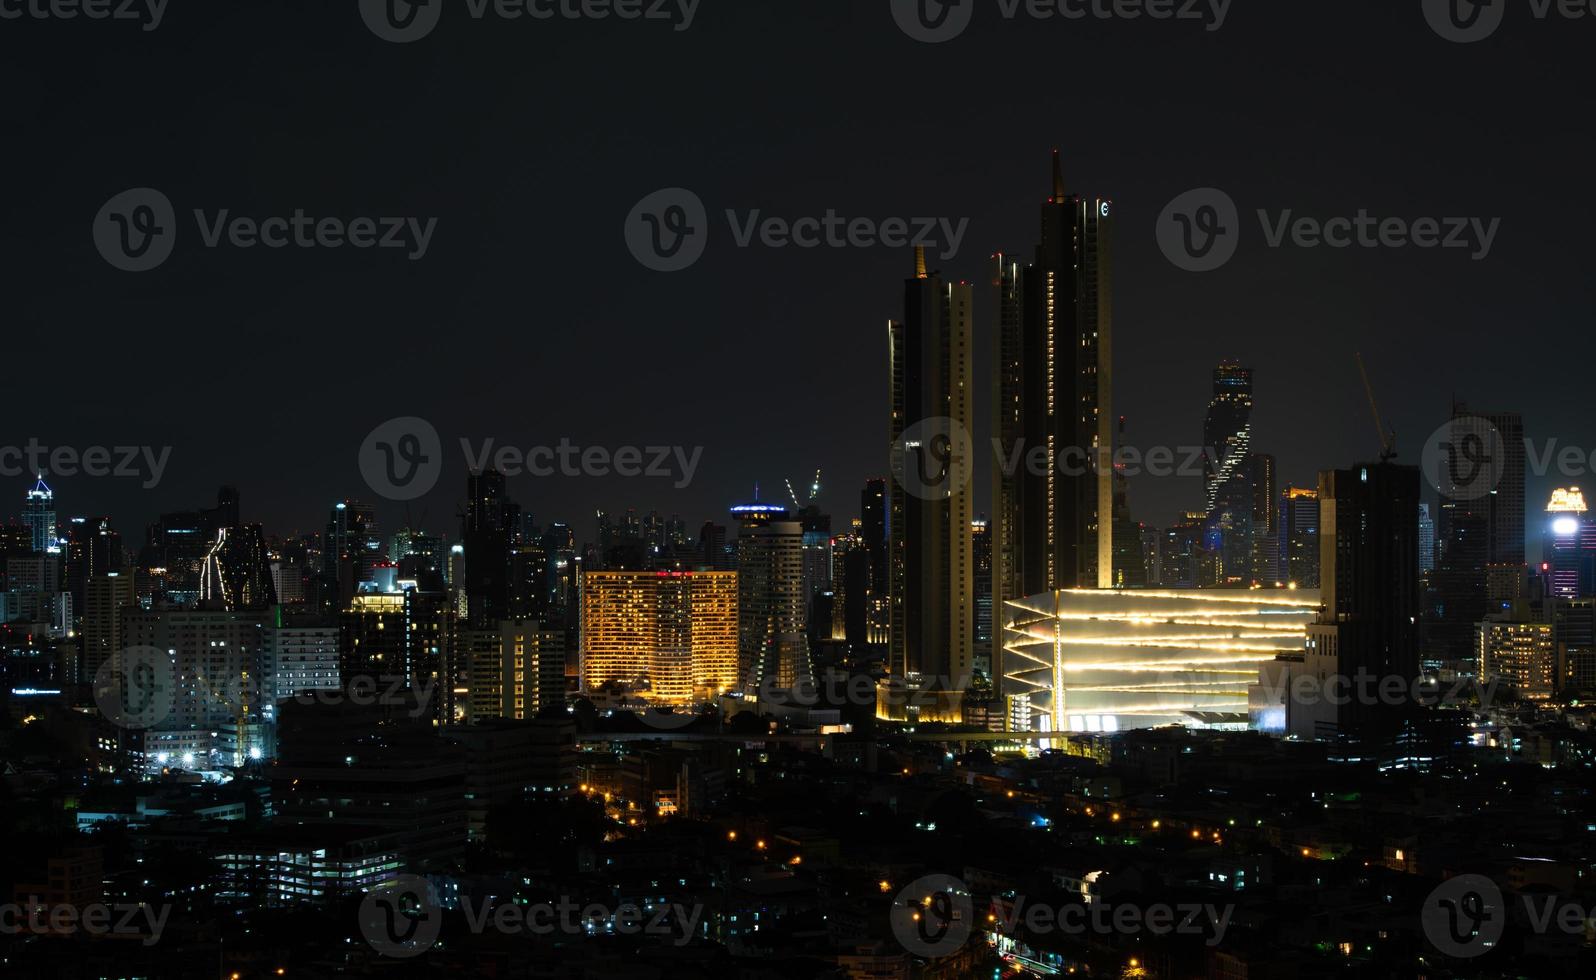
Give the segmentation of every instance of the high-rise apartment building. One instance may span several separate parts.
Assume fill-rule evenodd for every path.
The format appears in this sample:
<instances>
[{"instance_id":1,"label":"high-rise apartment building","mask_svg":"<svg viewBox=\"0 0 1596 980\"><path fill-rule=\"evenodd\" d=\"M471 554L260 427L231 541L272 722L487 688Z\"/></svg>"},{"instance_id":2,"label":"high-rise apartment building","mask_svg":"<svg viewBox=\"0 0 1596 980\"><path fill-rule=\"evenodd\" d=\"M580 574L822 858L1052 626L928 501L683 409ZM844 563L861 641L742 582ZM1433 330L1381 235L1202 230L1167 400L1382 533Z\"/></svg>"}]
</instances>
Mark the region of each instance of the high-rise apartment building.
<instances>
[{"instance_id":1,"label":"high-rise apartment building","mask_svg":"<svg viewBox=\"0 0 1596 980\"><path fill-rule=\"evenodd\" d=\"M32 547L35 552L42 553L56 546L57 532L54 492L44 481L41 474L37 479L35 486L26 492L22 521L30 531Z\"/></svg>"},{"instance_id":2,"label":"high-rise apartment building","mask_svg":"<svg viewBox=\"0 0 1596 980\"><path fill-rule=\"evenodd\" d=\"M718 571L684 572L625 571L585 571L582 589L581 666L583 689L592 691L613 684L664 703L686 704L736 689L739 684L739 573ZM795 597L801 573L794 567L792 589ZM793 535L795 565L798 537Z\"/></svg>"},{"instance_id":3,"label":"high-rise apartment building","mask_svg":"<svg viewBox=\"0 0 1596 980\"><path fill-rule=\"evenodd\" d=\"M1054 152L1052 191L1042 206L1040 239L1030 265L1000 253L993 257L995 360L994 434L998 455L993 487L996 604L1058 588L1109 588L1113 585L1112 498L1112 362L1113 208L1110 201L1067 193L1059 155Z\"/></svg>"},{"instance_id":4,"label":"high-rise apartment building","mask_svg":"<svg viewBox=\"0 0 1596 980\"><path fill-rule=\"evenodd\" d=\"M922 698L931 716L958 721L963 687L967 687L973 671L973 566L971 537L972 395L973 288L968 284L950 284L925 269L923 250L917 250L915 275L905 282L904 320L889 323L891 394L890 430L893 479L888 514L891 620L888 672L913 688L931 693Z\"/></svg>"}]
</instances>

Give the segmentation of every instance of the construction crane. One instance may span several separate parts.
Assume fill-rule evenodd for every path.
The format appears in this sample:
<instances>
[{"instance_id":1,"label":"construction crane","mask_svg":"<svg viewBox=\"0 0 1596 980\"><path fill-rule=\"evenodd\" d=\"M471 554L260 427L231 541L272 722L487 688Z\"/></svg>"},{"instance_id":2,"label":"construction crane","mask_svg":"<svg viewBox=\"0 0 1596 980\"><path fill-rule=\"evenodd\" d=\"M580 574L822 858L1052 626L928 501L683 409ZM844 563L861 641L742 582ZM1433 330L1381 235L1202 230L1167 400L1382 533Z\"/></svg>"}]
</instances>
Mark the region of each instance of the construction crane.
<instances>
[{"instance_id":1,"label":"construction crane","mask_svg":"<svg viewBox=\"0 0 1596 980\"><path fill-rule=\"evenodd\" d=\"M790 496L797 510L802 510L805 506L814 502L821 489L821 470L817 468L814 478L810 486L807 500L801 502L789 478L785 482Z\"/></svg>"},{"instance_id":2,"label":"construction crane","mask_svg":"<svg viewBox=\"0 0 1596 980\"><path fill-rule=\"evenodd\" d=\"M1361 353L1357 352L1355 356L1381 444L1380 462L1386 462L1396 457L1395 443L1396 439L1395 432L1386 430L1383 424L1374 392L1371 385Z\"/></svg>"}]
</instances>

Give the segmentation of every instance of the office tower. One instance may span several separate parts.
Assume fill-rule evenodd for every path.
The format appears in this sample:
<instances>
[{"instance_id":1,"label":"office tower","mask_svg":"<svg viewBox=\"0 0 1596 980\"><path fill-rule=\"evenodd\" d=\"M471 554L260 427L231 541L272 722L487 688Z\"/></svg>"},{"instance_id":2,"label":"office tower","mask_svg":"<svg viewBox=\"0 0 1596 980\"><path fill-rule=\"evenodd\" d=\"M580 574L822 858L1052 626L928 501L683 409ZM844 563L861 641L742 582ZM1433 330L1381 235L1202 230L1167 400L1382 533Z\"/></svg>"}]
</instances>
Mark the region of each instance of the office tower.
<instances>
[{"instance_id":1,"label":"office tower","mask_svg":"<svg viewBox=\"0 0 1596 980\"><path fill-rule=\"evenodd\" d=\"M802 524L789 518L784 508L756 502L731 509L740 526L736 543L739 634L739 681L752 691L787 690L812 676L806 629L806 607L803 593Z\"/></svg>"},{"instance_id":2,"label":"office tower","mask_svg":"<svg viewBox=\"0 0 1596 980\"><path fill-rule=\"evenodd\" d=\"M1551 594L1559 599L1576 599L1596 596L1596 520L1592 519L1581 489L1576 488L1557 488L1547 506L1547 529L1545 555Z\"/></svg>"},{"instance_id":3,"label":"office tower","mask_svg":"<svg viewBox=\"0 0 1596 980\"><path fill-rule=\"evenodd\" d=\"M890 568L888 560L887 498L886 479L870 479L861 492L861 518L860 537L867 556L867 585L866 616L867 642L871 644L887 644L891 620L890 586Z\"/></svg>"},{"instance_id":4,"label":"office tower","mask_svg":"<svg viewBox=\"0 0 1596 980\"><path fill-rule=\"evenodd\" d=\"M582 579L581 669L583 690L594 691L613 684L663 702L683 704L715 697L739 686L739 572L662 572L605 570L584 572ZM799 570L792 568L792 593L795 598ZM794 534L793 560L796 566L798 534Z\"/></svg>"},{"instance_id":5,"label":"office tower","mask_svg":"<svg viewBox=\"0 0 1596 980\"><path fill-rule=\"evenodd\" d=\"M804 593L807 601L812 601L814 596L831 589L831 516L821 512L817 505L809 504L799 509L795 515L802 527Z\"/></svg>"},{"instance_id":6,"label":"office tower","mask_svg":"<svg viewBox=\"0 0 1596 980\"><path fill-rule=\"evenodd\" d=\"M1251 576L1252 582L1266 587L1282 580L1279 558L1279 522L1278 493L1275 457L1269 454L1251 453L1245 464L1252 493L1252 509Z\"/></svg>"},{"instance_id":7,"label":"office tower","mask_svg":"<svg viewBox=\"0 0 1596 980\"><path fill-rule=\"evenodd\" d=\"M81 651L78 678L80 683L93 683L98 672L117 652L125 648L122 619L123 610L137 605L136 579L130 568L95 575L86 582L84 592Z\"/></svg>"},{"instance_id":8,"label":"office tower","mask_svg":"<svg viewBox=\"0 0 1596 980\"><path fill-rule=\"evenodd\" d=\"M1474 626L1488 613L1487 576L1490 565L1524 565L1525 514L1524 509L1526 462L1522 418L1516 413L1480 413L1454 402L1450 427L1451 455L1443 474L1437 519L1436 568L1430 579L1431 592L1425 625L1425 660L1435 664L1461 665L1476 661ZM1492 485L1482 485L1493 475L1498 477ZM1504 457L1492 459L1499 446Z\"/></svg>"},{"instance_id":9,"label":"office tower","mask_svg":"<svg viewBox=\"0 0 1596 980\"><path fill-rule=\"evenodd\" d=\"M1137 524L1137 532L1140 538L1144 565L1144 579L1147 586L1157 586L1162 584L1162 561L1163 531L1150 527L1145 524Z\"/></svg>"},{"instance_id":10,"label":"office tower","mask_svg":"<svg viewBox=\"0 0 1596 980\"><path fill-rule=\"evenodd\" d=\"M1066 193L1059 155L1054 151L1052 192L1042 206L1040 239L1030 266L1000 253L993 258L996 406L993 431L998 455L993 491L997 535L994 544L997 604L1057 588L1110 588L1113 580L1112 511L1112 202Z\"/></svg>"},{"instance_id":11,"label":"office tower","mask_svg":"<svg viewBox=\"0 0 1596 980\"><path fill-rule=\"evenodd\" d=\"M993 639L993 542L991 525L984 515L971 522L971 558L973 566L973 613L974 639L972 654L974 668L988 680L998 676Z\"/></svg>"},{"instance_id":12,"label":"office tower","mask_svg":"<svg viewBox=\"0 0 1596 980\"><path fill-rule=\"evenodd\" d=\"M706 567L715 570L734 570L734 563L727 545L727 527L707 520L700 529L699 546L700 556Z\"/></svg>"},{"instance_id":13,"label":"office tower","mask_svg":"<svg viewBox=\"0 0 1596 980\"><path fill-rule=\"evenodd\" d=\"M551 629L534 620L510 620L502 622L497 630L467 630L462 633L462 648L466 651L470 714L473 723L492 718L523 720L535 717L540 711L564 706L566 649L564 629Z\"/></svg>"},{"instance_id":14,"label":"office tower","mask_svg":"<svg viewBox=\"0 0 1596 980\"><path fill-rule=\"evenodd\" d=\"M204 607L232 611L264 610L277 602L263 529L257 524L221 528L201 567L199 601Z\"/></svg>"},{"instance_id":15,"label":"office tower","mask_svg":"<svg viewBox=\"0 0 1596 980\"><path fill-rule=\"evenodd\" d=\"M1112 533L1114 550L1113 571L1113 587L1119 589L1140 589L1146 587L1146 566L1140 526L1132 520L1128 496L1128 478L1123 464L1114 464L1114 495L1112 517Z\"/></svg>"},{"instance_id":16,"label":"office tower","mask_svg":"<svg viewBox=\"0 0 1596 980\"><path fill-rule=\"evenodd\" d=\"M1168 588L1193 588L1198 584L1203 546L1204 516L1203 512L1186 512L1182 518L1164 531L1160 549L1161 564L1160 569L1161 584Z\"/></svg>"},{"instance_id":17,"label":"office tower","mask_svg":"<svg viewBox=\"0 0 1596 980\"><path fill-rule=\"evenodd\" d=\"M346 684L353 679L392 681L401 689L428 689L437 682L437 697L425 706L447 721L446 703L452 692L446 668L453 661L450 645L457 621L454 608L447 594L410 588L400 592L363 592L353 597L337 617L340 631L340 675Z\"/></svg>"},{"instance_id":18,"label":"office tower","mask_svg":"<svg viewBox=\"0 0 1596 980\"><path fill-rule=\"evenodd\" d=\"M1476 626L1479 678L1486 682L1495 679L1506 681L1518 696L1537 701L1549 700L1554 695L1557 673L1557 652L1553 623L1529 622L1484 621Z\"/></svg>"},{"instance_id":19,"label":"office tower","mask_svg":"<svg viewBox=\"0 0 1596 980\"><path fill-rule=\"evenodd\" d=\"M833 538L832 545L833 564L832 585L833 598L831 639L844 641L852 653L860 650L869 642L867 626L870 594L870 569L869 554L863 540L861 520L855 519L849 532Z\"/></svg>"},{"instance_id":20,"label":"office tower","mask_svg":"<svg viewBox=\"0 0 1596 980\"><path fill-rule=\"evenodd\" d=\"M1229 490L1234 479L1245 472L1244 465L1250 452L1250 417L1253 404L1253 387L1252 370L1233 360L1224 360L1214 369L1212 379L1212 395L1203 426L1205 497L1207 514L1211 515L1222 504L1221 495Z\"/></svg>"},{"instance_id":21,"label":"office tower","mask_svg":"<svg viewBox=\"0 0 1596 980\"><path fill-rule=\"evenodd\" d=\"M507 583L507 609L512 620L544 620L548 614L549 586L547 577L549 570L548 556L540 542L511 544L508 560Z\"/></svg>"},{"instance_id":22,"label":"office tower","mask_svg":"<svg viewBox=\"0 0 1596 980\"><path fill-rule=\"evenodd\" d=\"M1305 668L1319 678L1396 678L1410 686L1420 673L1418 619L1423 604L1418 572L1418 509L1420 486L1419 469L1384 461L1321 473L1319 482L1322 615L1309 629ZM1353 696L1344 704L1319 704L1317 713L1304 712L1300 726L1293 721L1293 731L1307 737L1386 734L1403 713Z\"/></svg>"},{"instance_id":23,"label":"office tower","mask_svg":"<svg viewBox=\"0 0 1596 980\"><path fill-rule=\"evenodd\" d=\"M1421 574L1427 576L1436 568L1435 554L1436 550L1436 525L1428 502L1422 502L1420 506L1419 524L1420 546L1419 562Z\"/></svg>"},{"instance_id":24,"label":"office tower","mask_svg":"<svg viewBox=\"0 0 1596 980\"><path fill-rule=\"evenodd\" d=\"M57 529L53 490L43 481L42 474L37 477L36 485L26 493L22 522L30 530L32 550L42 553L56 546Z\"/></svg>"},{"instance_id":25,"label":"office tower","mask_svg":"<svg viewBox=\"0 0 1596 980\"><path fill-rule=\"evenodd\" d=\"M370 581L373 569L384 559L381 536L374 509L356 500L344 500L333 507L322 544L323 579L331 585L335 585L340 605L356 593L361 583Z\"/></svg>"},{"instance_id":26,"label":"office tower","mask_svg":"<svg viewBox=\"0 0 1596 980\"><path fill-rule=\"evenodd\" d=\"M1320 509L1319 492L1315 489L1288 487L1282 492L1279 502L1279 564L1282 580L1288 584L1295 584L1301 588L1316 589L1320 587L1320 546L1319 535Z\"/></svg>"},{"instance_id":27,"label":"office tower","mask_svg":"<svg viewBox=\"0 0 1596 980\"><path fill-rule=\"evenodd\" d=\"M508 584L511 531L519 509L507 498L505 478L500 472L490 469L468 475L466 509L462 519L462 542L465 553L464 584L469 622L474 629L492 628L508 616L509 592Z\"/></svg>"},{"instance_id":28,"label":"office tower","mask_svg":"<svg viewBox=\"0 0 1596 980\"><path fill-rule=\"evenodd\" d=\"M80 610L84 607L85 589L87 580L123 568L123 554L120 534L111 528L109 517L88 518L76 517L70 520L67 527L64 570L66 588L72 595L75 608Z\"/></svg>"},{"instance_id":29,"label":"office tower","mask_svg":"<svg viewBox=\"0 0 1596 980\"><path fill-rule=\"evenodd\" d=\"M932 692L924 719L959 720L961 691L972 675L973 609L973 569L969 528L972 517L969 477L972 471L971 358L973 288L968 284L948 284L926 271L923 250L916 249L916 274L905 283L904 320L889 324L892 409L890 429L893 481L889 497L889 589L891 620L888 671L915 689Z\"/></svg>"}]
</instances>

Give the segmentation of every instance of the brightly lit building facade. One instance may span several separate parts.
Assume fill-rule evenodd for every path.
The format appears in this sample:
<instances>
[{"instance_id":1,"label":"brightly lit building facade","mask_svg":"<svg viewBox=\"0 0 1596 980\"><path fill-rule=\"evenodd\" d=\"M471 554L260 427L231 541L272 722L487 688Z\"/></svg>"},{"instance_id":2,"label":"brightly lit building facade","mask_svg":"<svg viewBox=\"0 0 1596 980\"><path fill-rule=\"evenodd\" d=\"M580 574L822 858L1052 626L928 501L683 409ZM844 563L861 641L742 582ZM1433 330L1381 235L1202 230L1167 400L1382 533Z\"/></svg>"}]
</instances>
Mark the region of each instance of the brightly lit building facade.
<instances>
[{"instance_id":1,"label":"brightly lit building facade","mask_svg":"<svg viewBox=\"0 0 1596 980\"><path fill-rule=\"evenodd\" d=\"M1551 593L1558 598L1571 599L1596 594L1596 520L1592 519L1582 490L1575 488L1557 488L1547 507L1548 522L1547 561Z\"/></svg>"},{"instance_id":2,"label":"brightly lit building facade","mask_svg":"<svg viewBox=\"0 0 1596 980\"><path fill-rule=\"evenodd\" d=\"M1030 695L1034 731L1108 732L1175 724L1194 728L1247 729L1249 687L1258 683L1261 665L1282 653L1301 651L1321 601L1318 590L1059 590L1003 603L1005 692Z\"/></svg>"},{"instance_id":3,"label":"brightly lit building facade","mask_svg":"<svg viewBox=\"0 0 1596 980\"><path fill-rule=\"evenodd\" d=\"M737 687L739 646L738 573L727 571L590 571L583 573L581 663L583 690L592 691L614 683L659 702L681 704L709 698Z\"/></svg>"}]
</instances>

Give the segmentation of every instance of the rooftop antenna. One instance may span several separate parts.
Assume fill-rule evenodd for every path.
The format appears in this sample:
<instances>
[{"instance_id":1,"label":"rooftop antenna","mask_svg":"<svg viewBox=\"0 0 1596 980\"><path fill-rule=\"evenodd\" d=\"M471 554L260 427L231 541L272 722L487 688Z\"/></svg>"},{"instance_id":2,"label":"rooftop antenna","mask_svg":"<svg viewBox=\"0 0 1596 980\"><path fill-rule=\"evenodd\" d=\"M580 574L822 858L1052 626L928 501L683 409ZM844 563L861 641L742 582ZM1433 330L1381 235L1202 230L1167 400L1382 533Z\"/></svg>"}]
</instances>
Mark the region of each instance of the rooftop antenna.
<instances>
[{"instance_id":1,"label":"rooftop antenna","mask_svg":"<svg viewBox=\"0 0 1596 980\"><path fill-rule=\"evenodd\" d=\"M1357 352L1355 356L1381 444L1380 462L1385 463L1396 457L1395 440L1395 432L1386 430L1383 424L1374 392L1371 385L1361 353Z\"/></svg>"}]
</instances>

